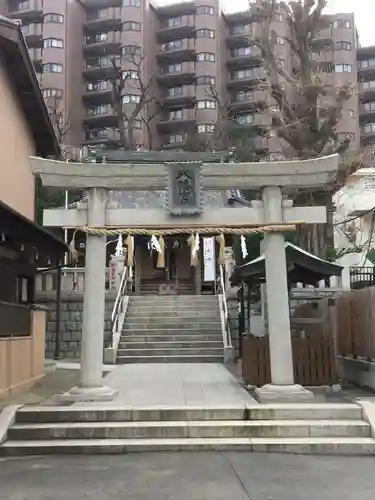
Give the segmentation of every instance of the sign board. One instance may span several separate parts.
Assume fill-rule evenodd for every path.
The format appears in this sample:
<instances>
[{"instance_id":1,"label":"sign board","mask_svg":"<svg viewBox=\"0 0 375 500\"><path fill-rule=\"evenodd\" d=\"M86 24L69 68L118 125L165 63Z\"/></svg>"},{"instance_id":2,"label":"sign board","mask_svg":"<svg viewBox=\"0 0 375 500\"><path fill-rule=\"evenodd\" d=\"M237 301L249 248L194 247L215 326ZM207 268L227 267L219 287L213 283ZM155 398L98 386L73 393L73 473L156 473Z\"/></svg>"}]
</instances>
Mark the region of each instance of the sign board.
<instances>
[{"instance_id":1,"label":"sign board","mask_svg":"<svg viewBox=\"0 0 375 500\"><path fill-rule=\"evenodd\" d=\"M216 270L215 247L215 237L203 237L203 251L204 273L204 281L209 282L216 281Z\"/></svg>"}]
</instances>

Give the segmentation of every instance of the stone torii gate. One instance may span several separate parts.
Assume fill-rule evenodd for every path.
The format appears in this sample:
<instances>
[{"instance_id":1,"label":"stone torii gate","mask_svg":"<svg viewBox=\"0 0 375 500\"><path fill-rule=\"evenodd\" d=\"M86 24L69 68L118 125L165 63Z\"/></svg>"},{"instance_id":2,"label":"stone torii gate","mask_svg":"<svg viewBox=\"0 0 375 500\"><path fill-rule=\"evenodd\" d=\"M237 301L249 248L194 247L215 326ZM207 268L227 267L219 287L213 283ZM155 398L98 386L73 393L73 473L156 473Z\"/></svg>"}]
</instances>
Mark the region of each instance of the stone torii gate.
<instances>
[{"instance_id":1,"label":"stone torii gate","mask_svg":"<svg viewBox=\"0 0 375 500\"><path fill-rule=\"evenodd\" d=\"M43 185L63 189L84 189L88 191L88 200L71 210L53 209L44 211L44 225L65 228L152 228L233 227L326 222L326 207L293 207L293 203L284 197L292 190L299 188L313 188L322 187L335 179L339 162L338 154L311 160L225 164L221 163L126 164L92 163L75 164L32 157L31 161L33 172L40 175ZM266 267L266 288L268 299L269 334L271 369L271 383L259 389L258 396L265 400L279 399L310 398L312 394L294 382L284 237L280 231L264 234L264 243ZM117 396L116 392L103 385L102 375L103 359L103 332L104 316L106 236L86 233L86 276L83 309L83 321L80 384L63 396L66 401L96 401L111 400ZM220 191L235 189L261 190L262 202L253 203L253 207L204 209L201 190ZM108 193L113 190L136 191L166 191L166 209L119 209L109 200ZM187 204L179 199L179 181L188 178L193 189Z\"/></svg>"}]
</instances>

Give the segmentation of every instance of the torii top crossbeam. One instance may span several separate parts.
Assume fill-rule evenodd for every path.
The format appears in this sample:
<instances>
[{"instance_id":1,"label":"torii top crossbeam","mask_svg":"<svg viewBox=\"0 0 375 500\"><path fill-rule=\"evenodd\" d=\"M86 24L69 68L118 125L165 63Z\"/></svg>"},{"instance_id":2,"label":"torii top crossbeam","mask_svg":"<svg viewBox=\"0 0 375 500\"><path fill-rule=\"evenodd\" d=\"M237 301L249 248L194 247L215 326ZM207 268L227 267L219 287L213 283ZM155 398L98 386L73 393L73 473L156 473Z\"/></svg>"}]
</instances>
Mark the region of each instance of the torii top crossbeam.
<instances>
[{"instance_id":1,"label":"torii top crossbeam","mask_svg":"<svg viewBox=\"0 0 375 500\"><path fill-rule=\"evenodd\" d=\"M200 173L202 180L202 188L207 190L254 189L276 186L287 189L297 188L322 187L333 181L336 177L340 156L336 154L315 159L287 161L242 163L201 163L200 168ZM168 172L171 163L158 164L104 163L68 163L60 161L31 157L31 164L33 172L40 175L43 185L67 189L82 188L105 188L111 190L162 190L166 188Z\"/></svg>"}]
</instances>

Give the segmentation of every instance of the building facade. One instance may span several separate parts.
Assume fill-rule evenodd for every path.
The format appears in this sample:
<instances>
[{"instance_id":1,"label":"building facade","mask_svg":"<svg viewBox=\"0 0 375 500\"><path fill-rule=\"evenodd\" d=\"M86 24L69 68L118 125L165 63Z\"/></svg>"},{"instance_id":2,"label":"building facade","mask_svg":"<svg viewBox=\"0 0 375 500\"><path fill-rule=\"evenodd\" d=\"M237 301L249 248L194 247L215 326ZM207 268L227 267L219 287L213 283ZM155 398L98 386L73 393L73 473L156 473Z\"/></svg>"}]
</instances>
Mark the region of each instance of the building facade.
<instances>
[{"instance_id":1,"label":"building facade","mask_svg":"<svg viewBox=\"0 0 375 500\"><path fill-rule=\"evenodd\" d=\"M224 14L220 9L218 0L197 0L160 7L145 0L0 0L1 11L13 19L19 19L48 105L55 109L62 133L62 142L76 146L111 146L121 139L110 80L117 76L121 86L124 121L132 119L134 134L131 140L141 148L164 149L182 148L192 129L205 134L212 133L221 106L227 106L239 129L256 131L271 124L272 103L265 92L256 89L263 72L260 50L248 44L247 37L258 28L250 11ZM352 97L345 105L343 117L338 127L338 140L350 139L350 149L357 150L361 142L371 153L375 139L375 47L359 48L353 14L338 14L329 17L330 25L321 31L315 42L314 54L326 82L337 87L350 82L355 90ZM282 11L276 17L272 27L276 33L276 50L281 64L287 69L292 68L292 56L289 44L285 42L289 29ZM257 148L268 153L270 159L277 158L281 148L277 138L268 135L257 138ZM266 109L257 113L261 102ZM212 94L213 85L217 93L216 99Z\"/></svg>"}]
</instances>

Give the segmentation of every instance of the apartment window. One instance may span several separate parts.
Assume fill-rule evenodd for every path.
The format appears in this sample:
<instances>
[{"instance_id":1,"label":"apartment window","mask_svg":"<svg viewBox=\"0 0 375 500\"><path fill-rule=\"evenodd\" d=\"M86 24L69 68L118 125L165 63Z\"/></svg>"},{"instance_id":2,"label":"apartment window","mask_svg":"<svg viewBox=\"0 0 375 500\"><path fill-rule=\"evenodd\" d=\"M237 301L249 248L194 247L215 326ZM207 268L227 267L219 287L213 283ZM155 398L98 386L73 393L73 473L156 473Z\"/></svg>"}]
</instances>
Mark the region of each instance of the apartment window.
<instances>
[{"instance_id":1,"label":"apartment window","mask_svg":"<svg viewBox=\"0 0 375 500\"><path fill-rule=\"evenodd\" d=\"M368 134L371 133L375 133L375 122L369 122L364 125L362 129L364 133Z\"/></svg>"},{"instance_id":2,"label":"apartment window","mask_svg":"<svg viewBox=\"0 0 375 500\"><path fill-rule=\"evenodd\" d=\"M64 16L60 14L50 13L44 15L44 23L52 23L63 24L64 22Z\"/></svg>"},{"instance_id":3,"label":"apartment window","mask_svg":"<svg viewBox=\"0 0 375 500\"><path fill-rule=\"evenodd\" d=\"M99 105L91 106L87 108L87 114L96 116L97 115L104 115L109 113L110 107L108 104L101 104Z\"/></svg>"},{"instance_id":4,"label":"apartment window","mask_svg":"<svg viewBox=\"0 0 375 500\"><path fill-rule=\"evenodd\" d=\"M230 31L229 29L231 35L244 34L250 33L251 31L251 24L237 24L239 25L234 25L230 27Z\"/></svg>"},{"instance_id":5,"label":"apartment window","mask_svg":"<svg viewBox=\"0 0 375 500\"><path fill-rule=\"evenodd\" d=\"M168 142L169 144L182 143L184 139L183 135L181 134L173 134L175 135L170 135L168 138Z\"/></svg>"},{"instance_id":6,"label":"apartment window","mask_svg":"<svg viewBox=\"0 0 375 500\"><path fill-rule=\"evenodd\" d=\"M196 38L211 38L211 39L215 38L215 31L210 29L200 29L196 30Z\"/></svg>"},{"instance_id":7,"label":"apartment window","mask_svg":"<svg viewBox=\"0 0 375 500\"><path fill-rule=\"evenodd\" d=\"M286 43L284 38L279 36L276 36L275 42L277 43L275 44L281 45L285 45L285 43Z\"/></svg>"},{"instance_id":8,"label":"apartment window","mask_svg":"<svg viewBox=\"0 0 375 500\"><path fill-rule=\"evenodd\" d=\"M213 133L215 128L214 124L198 124L197 128L197 132L200 133Z\"/></svg>"},{"instance_id":9,"label":"apartment window","mask_svg":"<svg viewBox=\"0 0 375 500\"><path fill-rule=\"evenodd\" d=\"M341 19L337 19L332 22L332 28L338 29L339 28L344 28L351 29L352 27L352 22L349 20Z\"/></svg>"},{"instance_id":10,"label":"apartment window","mask_svg":"<svg viewBox=\"0 0 375 500\"><path fill-rule=\"evenodd\" d=\"M26 24L22 25L22 31L24 35L29 34L31 29L31 25L29 24Z\"/></svg>"},{"instance_id":11,"label":"apartment window","mask_svg":"<svg viewBox=\"0 0 375 500\"><path fill-rule=\"evenodd\" d=\"M18 11L27 10L30 8L30 5L28 0L24 1L20 1L16 4L15 9L16 10Z\"/></svg>"},{"instance_id":12,"label":"apartment window","mask_svg":"<svg viewBox=\"0 0 375 500\"><path fill-rule=\"evenodd\" d=\"M216 102L212 100L199 100L201 101L197 101L197 108L200 109L216 109Z\"/></svg>"},{"instance_id":13,"label":"apartment window","mask_svg":"<svg viewBox=\"0 0 375 500\"><path fill-rule=\"evenodd\" d=\"M279 67L284 68L286 67L286 64L284 59L278 58L277 61L279 65Z\"/></svg>"},{"instance_id":14,"label":"apartment window","mask_svg":"<svg viewBox=\"0 0 375 500\"><path fill-rule=\"evenodd\" d=\"M174 27L181 26L183 22L183 18L180 16L179 17L169 18L167 21L167 27Z\"/></svg>"},{"instance_id":15,"label":"apartment window","mask_svg":"<svg viewBox=\"0 0 375 500\"><path fill-rule=\"evenodd\" d=\"M48 38L43 40L43 47L46 48L63 48L64 44L62 39L50 38Z\"/></svg>"},{"instance_id":16,"label":"apartment window","mask_svg":"<svg viewBox=\"0 0 375 500\"><path fill-rule=\"evenodd\" d=\"M355 116L355 111L350 109L351 110L347 110L348 116L350 118L354 118Z\"/></svg>"},{"instance_id":17,"label":"apartment window","mask_svg":"<svg viewBox=\"0 0 375 500\"><path fill-rule=\"evenodd\" d=\"M183 86L177 86L179 87L175 87L169 88L167 90L167 96L172 97L182 96L183 94Z\"/></svg>"},{"instance_id":18,"label":"apartment window","mask_svg":"<svg viewBox=\"0 0 375 500\"><path fill-rule=\"evenodd\" d=\"M50 97L62 98L63 94L63 90L62 89L54 88L46 88L42 90L43 96L45 98L52 98Z\"/></svg>"},{"instance_id":19,"label":"apartment window","mask_svg":"<svg viewBox=\"0 0 375 500\"><path fill-rule=\"evenodd\" d=\"M111 88L111 84L107 81L103 80L94 83L92 82L87 82L86 85L86 89L88 92L103 91L107 90Z\"/></svg>"},{"instance_id":20,"label":"apartment window","mask_svg":"<svg viewBox=\"0 0 375 500\"><path fill-rule=\"evenodd\" d=\"M342 41L337 41L335 44L335 48L336 50L340 50L351 51L352 49L352 45L350 42Z\"/></svg>"},{"instance_id":21,"label":"apartment window","mask_svg":"<svg viewBox=\"0 0 375 500\"><path fill-rule=\"evenodd\" d=\"M43 64L43 73L63 73L63 65L58 63L45 63L47 64Z\"/></svg>"},{"instance_id":22,"label":"apartment window","mask_svg":"<svg viewBox=\"0 0 375 500\"><path fill-rule=\"evenodd\" d=\"M129 45L122 47L122 54L126 56L136 56L141 55L141 47L136 45Z\"/></svg>"},{"instance_id":23,"label":"apartment window","mask_svg":"<svg viewBox=\"0 0 375 500\"><path fill-rule=\"evenodd\" d=\"M375 80L371 80L373 81L365 81L361 83L362 90L370 90L375 89Z\"/></svg>"},{"instance_id":24,"label":"apartment window","mask_svg":"<svg viewBox=\"0 0 375 500\"><path fill-rule=\"evenodd\" d=\"M140 102L140 95L127 94L123 96L123 104L130 104L128 103L136 104Z\"/></svg>"},{"instance_id":25,"label":"apartment window","mask_svg":"<svg viewBox=\"0 0 375 500\"><path fill-rule=\"evenodd\" d=\"M254 96L255 96L254 92L250 91L240 91L242 92L238 92L235 96L235 101L242 102L254 101Z\"/></svg>"},{"instance_id":26,"label":"apartment window","mask_svg":"<svg viewBox=\"0 0 375 500\"><path fill-rule=\"evenodd\" d=\"M95 58L90 58L86 60L86 67L89 68L94 68L98 66L101 67L105 67L112 66L113 64L113 58L111 57L97 57ZM117 62L117 61L118 60L114 61Z\"/></svg>"},{"instance_id":27,"label":"apartment window","mask_svg":"<svg viewBox=\"0 0 375 500\"><path fill-rule=\"evenodd\" d=\"M183 44L183 40L179 39L181 40L177 40L161 44L160 49L162 51L169 51L181 49Z\"/></svg>"},{"instance_id":28,"label":"apartment window","mask_svg":"<svg viewBox=\"0 0 375 500\"><path fill-rule=\"evenodd\" d=\"M243 114L245 115L240 115L235 118L238 124L243 125L253 124L254 122L254 115L252 114Z\"/></svg>"},{"instance_id":29,"label":"apartment window","mask_svg":"<svg viewBox=\"0 0 375 500\"><path fill-rule=\"evenodd\" d=\"M105 19L109 17L109 10L107 9L102 9L95 11L86 13L86 20L88 21L92 21L100 19Z\"/></svg>"},{"instance_id":30,"label":"apartment window","mask_svg":"<svg viewBox=\"0 0 375 500\"><path fill-rule=\"evenodd\" d=\"M375 67L375 58L371 58L373 59L363 60L358 62L358 65L359 69L363 69Z\"/></svg>"},{"instance_id":31,"label":"apartment window","mask_svg":"<svg viewBox=\"0 0 375 500\"><path fill-rule=\"evenodd\" d=\"M207 61L211 62L215 62L215 55L214 53L202 52L203 53L198 53L196 56L196 60L199 62Z\"/></svg>"},{"instance_id":32,"label":"apartment window","mask_svg":"<svg viewBox=\"0 0 375 500\"><path fill-rule=\"evenodd\" d=\"M348 73L352 72L352 65L348 64L336 64L335 67L335 72L338 73Z\"/></svg>"},{"instance_id":33,"label":"apartment window","mask_svg":"<svg viewBox=\"0 0 375 500\"><path fill-rule=\"evenodd\" d=\"M233 80L238 80L250 78L254 77L256 75L256 71L255 70L251 68L246 68L248 69L232 71L230 74L230 78Z\"/></svg>"},{"instance_id":34,"label":"apartment window","mask_svg":"<svg viewBox=\"0 0 375 500\"><path fill-rule=\"evenodd\" d=\"M166 74L182 72L182 63L175 63L177 64L172 64L165 67L162 67L161 70L162 74Z\"/></svg>"},{"instance_id":35,"label":"apartment window","mask_svg":"<svg viewBox=\"0 0 375 500\"><path fill-rule=\"evenodd\" d=\"M168 117L169 120L179 120L183 118L183 110L181 109L177 110L176 110L169 112Z\"/></svg>"},{"instance_id":36,"label":"apartment window","mask_svg":"<svg viewBox=\"0 0 375 500\"><path fill-rule=\"evenodd\" d=\"M103 32L101 33L97 33L93 35L86 37L86 44L90 44L103 42L108 40L108 34L107 32Z\"/></svg>"},{"instance_id":37,"label":"apartment window","mask_svg":"<svg viewBox=\"0 0 375 500\"><path fill-rule=\"evenodd\" d=\"M202 6L197 6L196 11L196 15L205 15L203 14L210 15L214 15L214 8L213 6L201 5Z\"/></svg>"},{"instance_id":38,"label":"apartment window","mask_svg":"<svg viewBox=\"0 0 375 500\"><path fill-rule=\"evenodd\" d=\"M103 138L108 138L110 129L106 128L101 128L103 129L93 129L89 130L86 132L86 136L87 140L91 140Z\"/></svg>"},{"instance_id":39,"label":"apartment window","mask_svg":"<svg viewBox=\"0 0 375 500\"><path fill-rule=\"evenodd\" d=\"M275 15L275 21L283 22L285 20L285 16L284 13L278 12L276 12Z\"/></svg>"},{"instance_id":40,"label":"apartment window","mask_svg":"<svg viewBox=\"0 0 375 500\"><path fill-rule=\"evenodd\" d=\"M246 46L248 47L240 47L232 49L231 49L230 53L231 57L239 57L249 55L252 53L252 47L250 46Z\"/></svg>"},{"instance_id":41,"label":"apartment window","mask_svg":"<svg viewBox=\"0 0 375 500\"><path fill-rule=\"evenodd\" d=\"M141 31L141 23L132 21L128 21L123 23L123 31Z\"/></svg>"},{"instance_id":42,"label":"apartment window","mask_svg":"<svg viewBox=\"0 0 375 500\"><path fill-rule=\"evenodd\" d=\"M138 71L134 70L126 70L122 72L122 78L128 80L139 80L139 75Z\"/></svg>"},{"instance_id":43,"label":"apartment window","mask_svg":"<svg viewBox=\"0 0 375 500\"><path fill-rule=\"evenodd\" d=\"M202 85L207 85L211 86L215 85L215 77L206 75L202 76L198 76L196 79L196 84L197 86Z\"/></svg>"},{"instance_id":44,"label":"apartment window","mask_svg":"<svg viewBox=\"0 0 375 500\"><path fill-rule=\"evenodd\" d=\"M371 101L363 103L362 108L365 111L374 111L375 109L375 101Z\"/></svg>"},{"instance_id":45,"label":"apartment window","mask_svg":"<svg viewBox=\"0 0 375 500\"><path fill-rule=\"evenodd\" d=\"M366 189L375 189L375 178L370 176L363 178L363 188Z\"/></svg>"},{"instance_id":46,"label":"apartment window","mask_svg":"<svg viewBox=\"0 0 375 500\"><path fill-rule=\"evenodd\" d=\"M141 0L123 0L123 6L126 7L130 6L140 8L141 6Z\"/></svg>"}]
</instances>

